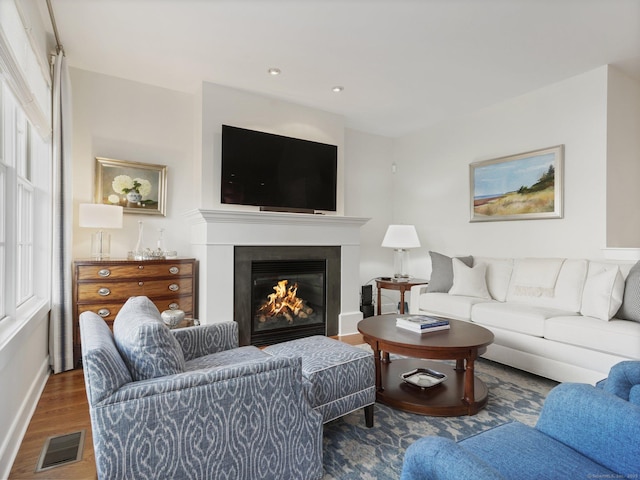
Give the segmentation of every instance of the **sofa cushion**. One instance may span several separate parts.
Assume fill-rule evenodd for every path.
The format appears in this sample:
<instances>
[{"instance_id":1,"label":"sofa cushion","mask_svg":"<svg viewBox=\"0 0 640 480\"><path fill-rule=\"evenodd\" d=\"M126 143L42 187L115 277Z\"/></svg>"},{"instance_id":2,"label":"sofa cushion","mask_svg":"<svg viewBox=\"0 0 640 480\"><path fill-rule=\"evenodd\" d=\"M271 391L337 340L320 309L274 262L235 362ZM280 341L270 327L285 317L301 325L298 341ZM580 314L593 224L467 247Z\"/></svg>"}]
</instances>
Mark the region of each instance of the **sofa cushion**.
<instances>
[{"instance_id":1,"label":"sofa cushion","mask_svg":"<svg viewBox=\"0 0 640 480\"><path fill-rule=\"evenodd\" d=\"M453 284L449 292L450 295L458 295L491 299L486 283L486 264L482 263L470 267L466 265L459 259L453 257L452 261L453 273Z\"/></svg>"},{"instance_id":2,"label":"sofa cushion","mask_svg":"<svg viewBox=\"0 0 640 480\"><path fill-rule=\"evenodd\" d=\"M549 286L558 262L545 261L551 259L538 259L550 270L547 276L542 272L537 275L539 283L536 287L531 280L526 281L529 285L518 283L525 281L525 270L530 268L533 272L532 259L515 259L514 269L507 296L507 302L515 302L579 313L582 302L582 294L588 267L587 259L562 259L561 266L558 272L553 292L549 292Z\"/></svg>"},{"instance_id":3,"label":"sofa cushion","mask_svg":"<svg viewBox=\"0 0 640 480\"><path fill-rule=\"evenodd\" d=\"M613 319L608 322L592 317L582 316L558 316L546 320L544 337L547 339L609 353L630 358L640 358L640 323L625 320Z\"/></svg>"},{"instance_id":4,"label":"sofa cushion","mask_svg":"<svg viewBox=\"0 0 640 480\"><path fill-rule=\"evenodd\" d=\"M426 312L443 317L469 321L471 318L471 313L472 307L476 304L486 302L494 302L492 300L476 297L450 295L447 293L428 293L419 296L419 311Z\"/></svg>"},{"instance_id":5,"label":"sofa cushion","mask_svg":"<svg viewBox=\"0 0 640 480\"><path fill-rule=\"evenodd\" d=\"M119 351L131 373L132 378L136 381L149 379L183 372L185 367L184 355L180 346L168 327L162 322L160 313L154 303L147 296L137 296L129 299L120 310L115 319L113 328L115 341Z\"/></svg>"},{"instance_id":6,"label":"sofa cushion","mask_svg":"<svg viewBox=\"0 0 640 480\"><path fill-rule=\"evenodd\" d=\"M568 312L546 307L539 307L523 304L494 302L474 305L471 317L472 321L480 325L496 327L525 334L539 337L543 337L545 332L545 321L550 318L555 316L572 314Z\"/></svg>"},{"instance_id":7,"label":"sofa cushion","mask_svg":"<svg viewBox=\"0 0 640 480\"><path fill-rule=\"evenodd\" d=\"M491 297L496 300L502 302L506 300L509 285L513 270L513 259L507 258L473 257L474 265L482 263L487 264L486 279L487 288Z\"/></svg>"},{"instance_id":8,"label":"sofa cushion","mask_svg":"<svg viewBox=\"0 0 640 480\"><path fill-rule=\"evenodd\" d=\"M619 310L615 316L618 318L640 322L640 260L631 268L626 279L622 304Z\"/></svg>"},{"instance_id":9,"label":"sofa cushion","mask_svg":"<svg viewBox=\"0 0 640 480\"><path fill-rule=\"evenodd\" d=\"M272 357L255 346L244 346L201 356L185 362L185 371L190 371L215 368L221 368L233 365L263 361Z\"/></svg>"},{"instance_id":10,"label":"sofa cushion","mask_svg":"<svg viewBox=\"0 0 640 480\"><path fill-rule=\"evenodd\" d=\"M427 288L427 292L448 293L453 284L453 273L452 258L439 253L430 251L429 253L431 258L432 268L431 276ZM456 257L466 265L471 266L473 262L473 257L469 256L465 257Z\"/></svg>"},{"instance_id":11,"label":"sofa cushion","mask_svg":"<svg viewBox=\"0 0 640 480\"><path fill-rule=\"evenodd\" d=\"M595 262L590 262L587 276L584 287L581 311L582 315L593 317L606 321L610 320L616 313L621 305L624 292L625 284L624 280L618 265Z\"/></svg>"},{"instance_id":12,"label":"sofa cushion","mask_svg":"<svg viewBox=\"0 0 640 480\"><path fill-rule=\"evenodd\" d=\"M513 422L500 425L460 441L459 445L484 461L500 472L506 478L526 480L573 478L592 476L594 478L614 478L616 474L566 445L548 436L536 429L517 422Z\"/></svg>"}]
</instances>

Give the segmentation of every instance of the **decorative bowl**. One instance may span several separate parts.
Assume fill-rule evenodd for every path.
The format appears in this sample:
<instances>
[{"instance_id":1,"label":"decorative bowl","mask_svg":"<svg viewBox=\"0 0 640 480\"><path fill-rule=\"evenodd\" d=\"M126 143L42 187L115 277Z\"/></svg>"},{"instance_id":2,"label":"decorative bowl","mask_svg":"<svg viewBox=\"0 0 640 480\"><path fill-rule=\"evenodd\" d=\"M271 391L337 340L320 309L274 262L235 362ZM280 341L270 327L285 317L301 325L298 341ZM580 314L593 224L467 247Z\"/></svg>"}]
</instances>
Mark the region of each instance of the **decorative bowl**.
<instances>
[{"instance_id":1,"label":"decorative bowl","mask_svg":"<svg viewBox=\"0 0 640 480\"><path fill-rule=\"evenodd\" d=\"M185 312L178 309L172 310L166 310L161 313L161 317L163 321L169 328L173 328L180 324L184 320L185 316Z\"/></svg>"}]
</instances>

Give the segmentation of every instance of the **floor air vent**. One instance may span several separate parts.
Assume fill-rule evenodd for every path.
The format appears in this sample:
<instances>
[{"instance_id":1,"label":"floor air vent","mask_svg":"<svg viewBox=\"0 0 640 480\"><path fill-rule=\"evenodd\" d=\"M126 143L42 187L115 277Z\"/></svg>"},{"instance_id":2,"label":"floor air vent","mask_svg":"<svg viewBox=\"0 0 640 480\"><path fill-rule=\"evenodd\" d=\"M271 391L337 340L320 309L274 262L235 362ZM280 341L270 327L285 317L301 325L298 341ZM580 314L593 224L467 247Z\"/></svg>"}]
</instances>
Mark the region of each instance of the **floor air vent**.
<instances>
[{"instance_id":1,"label":"floor air vent","mask_svg":"<svg viewBox=\"0 0 640 480\"><path fill-rule=\"evenodd\" d=\"M48 437L44 445L36 468L36 472L47 470L56 467L79 461L82 457L85 435L85 429L77 432L61 435Z\"/></svg>"}]
</instances>

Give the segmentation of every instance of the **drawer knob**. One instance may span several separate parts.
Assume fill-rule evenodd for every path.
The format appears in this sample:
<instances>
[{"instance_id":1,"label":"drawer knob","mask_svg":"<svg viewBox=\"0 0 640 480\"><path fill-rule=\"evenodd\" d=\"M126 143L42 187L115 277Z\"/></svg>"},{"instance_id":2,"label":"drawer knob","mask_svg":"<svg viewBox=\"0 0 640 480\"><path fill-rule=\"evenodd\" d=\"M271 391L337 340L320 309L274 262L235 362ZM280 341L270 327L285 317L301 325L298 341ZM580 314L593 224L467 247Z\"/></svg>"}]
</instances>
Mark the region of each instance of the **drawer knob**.
<instances>
[{"instance_id":1,"label":"drawer knob","mask_svg":"<svg viewBox=\"0 0 640 480\"><path fill-rule=\"evenodd\" d=\"M141 270L145 268L144 267L143 265L139 265L138 268L139 269Z\"/></svg>"},{"instance_id":2,"label":"drawer knob","mask_svg":"<svg viewBox=\"0 0 640 480\"><path fill-rule=\"evenodd\" d=\"M170 291L174 292L179 290L179 286L176 284L170 284L168 288L169 288Z\"/></svg>"},{"instance_id":3,"label":"drawer knob","mask_svg":"<svg viewBox=\"0 0 640 480\"><path fill-rule=\"evenodd\" d=\"M169 272L172 274L176 274L179 273L179 268L175 266L173 266L169 268Z\"/></svg>"},{"instance_id":4,"label":"drawer knob","mask_svg":"<svg viewBox=\"0 0 640 480\"><path fill-rule=\"evenodd\" d=\"M139 286L143 286L144 284L145 283L141 281L139 282L138 283Z\"/></svg>"},{"instance_id":5,"label":"drawer knob","mask_svg":"<svg viewBox=\"0 0 640 480\"><path fill-rule=\"evenodd\" d=\"M98 290L98 294L101 296L107 296L111 293L109 288L103 287Z\"/></svg>"},{"instance_id":6,"label":"drawer knob","mask_svg":"<svg viewBox=\"0 0 640 480\"><path fill-rule=\"evenodd\" d=\"M179 304L174 302L168 305L169 309L174 310L175 310L179 308Z\"/></svg>"},{"instance_id":7,"label":"drawer knob","mask_svg":"<svg viewBox=\"0 0 640 480\"><path fill-rule=\"evenodd\" d=\"M109 269L101 269L98 271L98 275L101 277L109 277L111 273Z\"/></svg>"},{"instance_id":8,"label":"drawer knob","mask_svg":"<svg viewBox=\"0 0 640 480\"><path fill-rule=\"evenodd\" d=\"M99 316L104 318L109 316L110 315L110 311L109 310L105 308L101 308L97 312Z\"/></svg>"}]
</instances>

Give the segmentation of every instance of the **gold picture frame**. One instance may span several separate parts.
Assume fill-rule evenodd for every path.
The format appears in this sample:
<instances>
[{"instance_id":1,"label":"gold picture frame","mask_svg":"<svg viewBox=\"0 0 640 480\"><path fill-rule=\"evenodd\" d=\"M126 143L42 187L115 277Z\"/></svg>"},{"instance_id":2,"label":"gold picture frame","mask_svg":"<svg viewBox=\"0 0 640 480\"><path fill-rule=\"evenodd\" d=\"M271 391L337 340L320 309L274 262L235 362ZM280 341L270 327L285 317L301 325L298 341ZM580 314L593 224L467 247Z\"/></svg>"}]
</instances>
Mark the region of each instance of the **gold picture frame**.
<instances>
[{"instance_id":1,"label":"gold picture frame","mask_svg":"<svg viewBox=\"0 0 640 480\"><path fill-rule=\"evenodd\" d=\"M471 222L563 218L563 178L564 144L547 148L470 164L470 198Z\"/></svg>"},{"instance_id":2,"label":"gold picture frame","mask_svg":"<svg viewBox=\"0 0 640 480\"><path fill-rule=\"evenodd\" d=\"M124 213L160 215L166 216L166 187L167 179L166 172L168 168L164 165L150 164L99 157L96 157L95 194L95 203L124 206Z\"/></svg>"}]
</instances>

